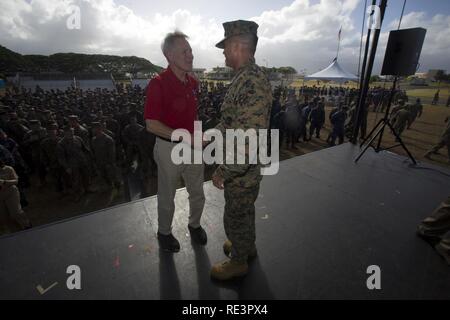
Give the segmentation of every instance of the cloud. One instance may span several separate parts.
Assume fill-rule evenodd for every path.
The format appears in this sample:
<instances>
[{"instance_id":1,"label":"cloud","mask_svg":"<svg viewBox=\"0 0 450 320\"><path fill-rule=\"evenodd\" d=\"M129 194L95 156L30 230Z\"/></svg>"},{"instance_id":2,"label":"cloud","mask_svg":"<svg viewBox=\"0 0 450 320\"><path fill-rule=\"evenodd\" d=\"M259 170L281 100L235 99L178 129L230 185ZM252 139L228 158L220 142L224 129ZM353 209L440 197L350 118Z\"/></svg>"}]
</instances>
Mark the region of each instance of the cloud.
<instances>
[{"instance_id":1,"label":"cloud","mask_svg":"<svg viewBox=\"0 0 450 320\"><path fill-rule=\"evenodd\" d=\"M169 15L155 14L149 19L144 19L125 6L115 4L114 0L33 0L29 2L22 0L0 2L0 29L7 31L0 34L0 44L25 54L37 53L42 54L51 54L57 52L76 52L142 56L149 59L153 62L164 66L166 63L160 49L161 42L165 34L178 29L190 36L191 44L199 58L194 62L209 65L223 64L223 57L220 51L212 46L224 35L221 25L213 20L207 20L186 10L178 10ZM71 29L66 28L66 22L71 13L69 8L74 5L79 6L81 15L81 29Z\"/></svg>"},{"instance_id":2,"label":"cloud","mask_svg":"<svg viewBox=\"0 0 450 320\"><path fill-rule=\"evenodd\" d=\"M0 44L22 53L29 54L33 53L48 54L59 52L73 52L133 55L144 57L157 64L165 66L166 62L160 50L160 43L166 33L178 29L189 35L195 58L193 63L197 67L211 67L224 64L223 52L213 46L223 37L222 21L209 19L186 10L177 10L170 14L155 13L144 18L124 5L119 5L113 0L9 0L0 2ZM272 66L292 65L298 70L307 69L307 73L313 73L328 65L336 55L338 30L342 25L342 37L339 59L342 66L351 72L356 73L359 59L360 26L356 26L352 16L361 0L323 0L313 3L307 0L295 0L289 5L277 10L268 10L255 17L241 17L256 21L260 26L258 31L260 37L256 58L260 64ZM440 14L430 18L424 12L412 12L405 15L402 21L402 28L420 26L428 29L422 53L421 63L424 68L450 68L450 62L447 57L450 47L450 16ZM81 30L70 30L65 26L70 14L69 8L73 5L79 6L81 15ZM389 32L383 32L380 37L380 42L374 72L379 72ZM392 29L396 29L398 22L384 23Z\"/></svg>"},{"instance_id":3,"label":"cloud","mask_svg":"<svg viewBox=\"0 0 450 320\"><path fill-rule=\"evenodd\" d=\"M251 18L260 24L260 45L256 56L265 57L269 65L291 65L297 68L306 69L308 73L313 73L328 65L336 55L338 40L338 31L342 26L342 40L340 54L340 60L344 66L348 66L350 71L356 72L355 59L359 53L359 40L355 33L355 28L351 16L358 3L357 0L342 1L334 0L323 0L313 5L307 0L298 0L278 11L264 11L260 16ZM352 47L346 47L351 43L357 50Z\"/></svg>"}]
</instances>

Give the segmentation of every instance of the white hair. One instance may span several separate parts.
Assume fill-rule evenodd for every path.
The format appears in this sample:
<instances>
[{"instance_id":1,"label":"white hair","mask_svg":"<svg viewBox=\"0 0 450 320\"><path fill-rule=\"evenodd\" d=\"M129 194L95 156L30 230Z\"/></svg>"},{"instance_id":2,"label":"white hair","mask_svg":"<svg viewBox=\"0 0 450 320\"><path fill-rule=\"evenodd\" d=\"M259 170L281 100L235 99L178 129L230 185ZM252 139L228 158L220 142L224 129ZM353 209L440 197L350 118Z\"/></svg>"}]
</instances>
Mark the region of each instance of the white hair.
<instances>
[{"instance_id":1,"label":"white hair","mask_svg":"<svg viewBox=\"0 0 450 320\"><path fill-rule=\"evenodd\" d=\"M161 48L164 55L167 59L167 53L172 49L176 39L182 38L184 39L188 39L189 37L185 34L182 32L178 30L175 30L175 31L166 35L161 45Z\"/></svg>"}]
</instances>

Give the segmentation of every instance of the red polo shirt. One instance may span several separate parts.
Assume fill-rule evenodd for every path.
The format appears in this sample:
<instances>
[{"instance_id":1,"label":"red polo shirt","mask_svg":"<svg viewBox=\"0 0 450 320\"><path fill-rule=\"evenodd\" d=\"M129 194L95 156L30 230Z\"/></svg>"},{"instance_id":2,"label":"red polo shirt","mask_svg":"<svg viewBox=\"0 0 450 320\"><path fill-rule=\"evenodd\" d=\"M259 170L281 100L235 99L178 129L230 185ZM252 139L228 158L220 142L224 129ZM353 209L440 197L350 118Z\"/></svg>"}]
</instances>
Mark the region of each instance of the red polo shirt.
<instances>
[{"instance_id":1,"label":"red polo shirt","mask_svg":"<svg viewBox=\"0 0 450 320\"><path fill-rule=\"evenodd\" d=\"M144 115L145 119L157 120L163 123L170 128L175 129L184 128L193 134L194 128L194 121L197 120L198 88L198 82L188 74L186 84L179 80L170 68L168 68L152 79L147 87Z\"/></svg>"}]
</instances>

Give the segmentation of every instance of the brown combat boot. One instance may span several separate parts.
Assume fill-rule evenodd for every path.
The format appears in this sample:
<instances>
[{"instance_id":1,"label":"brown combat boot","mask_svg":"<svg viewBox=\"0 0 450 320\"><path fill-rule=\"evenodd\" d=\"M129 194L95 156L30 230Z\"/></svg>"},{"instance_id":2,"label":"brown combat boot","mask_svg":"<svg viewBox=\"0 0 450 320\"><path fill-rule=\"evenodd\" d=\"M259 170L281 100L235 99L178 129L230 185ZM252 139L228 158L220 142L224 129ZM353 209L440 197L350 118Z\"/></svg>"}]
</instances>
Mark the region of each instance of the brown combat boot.
<instances>
[{"instance_id":1,"label":"brown combat boot","mask_svg":"<svg viewBox=\"0 0 450 320\"><path fill-rule=\"evenodd\" d=\"M449 266L450 264L450 242L446 242L446 240L442 240L440 243L435 246L436 251L442 256Z\"/></svg>"},{"instance_id":2,"label":"brown combat boot","mask_svg":"<svg viewBox=\"0 0 450 320\"><path fill-rule=\"evenodd\" d=\"M227 239L224 243L223 245L223 249L224 253L227 257L231 257L232 246L232 242L231 241ZM257 255L257 249L255 248L251 250L248 255L248 259L254 259Z\"/></svg>"},{"instance_id":3,"label":"brown combat boot","mask_svg":"<svg viewBox=\"0 0 450 320\"><path fill-rule=\"evenodd\" d=\"M219 263L215 265L211 268L211 277L212 277L218 280L229 280L233 278L240 277L246 275L248 271L248 266L246 262L241 263L231 260L226 260L226 261Z\"/></svg>"},{"instance_id":4,"label":"brown combat boot","mask_svg":"<svg viewBox=\"0 0 450 320\"><path fill-rule=\"evenodd\" d=\"M431 160L431 154L433 153L429 152L426 152L423 156L423 157Z\"/></svg>"}]
</instances>

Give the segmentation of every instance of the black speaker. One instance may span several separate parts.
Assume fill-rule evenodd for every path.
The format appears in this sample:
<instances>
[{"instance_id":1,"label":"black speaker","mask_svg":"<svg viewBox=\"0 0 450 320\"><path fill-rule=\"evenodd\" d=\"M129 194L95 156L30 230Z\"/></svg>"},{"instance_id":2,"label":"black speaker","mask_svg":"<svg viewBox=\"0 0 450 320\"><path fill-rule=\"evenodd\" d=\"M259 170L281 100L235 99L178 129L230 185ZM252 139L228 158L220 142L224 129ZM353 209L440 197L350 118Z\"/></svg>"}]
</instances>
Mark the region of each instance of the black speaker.
<instances>
[{"instance_id":1,"label":"black speaker","mask_svg":"<svg viewBox=\"0 0 450 320\"><path fill-rule=\"evenodd\" d=\"M423 44L426 32L426 29L422 28L409 28L411 29L406 29L391 31L389 35L386 51L382 68L381 75L406 76L416 74L417 67Z\"/></svg>"}]
</instances>

